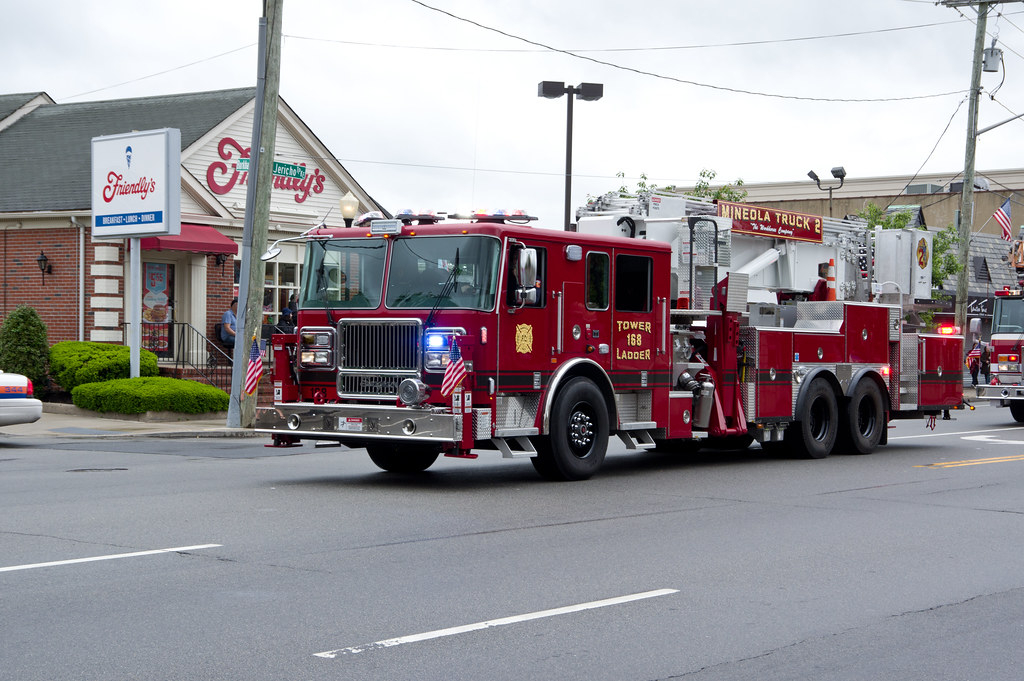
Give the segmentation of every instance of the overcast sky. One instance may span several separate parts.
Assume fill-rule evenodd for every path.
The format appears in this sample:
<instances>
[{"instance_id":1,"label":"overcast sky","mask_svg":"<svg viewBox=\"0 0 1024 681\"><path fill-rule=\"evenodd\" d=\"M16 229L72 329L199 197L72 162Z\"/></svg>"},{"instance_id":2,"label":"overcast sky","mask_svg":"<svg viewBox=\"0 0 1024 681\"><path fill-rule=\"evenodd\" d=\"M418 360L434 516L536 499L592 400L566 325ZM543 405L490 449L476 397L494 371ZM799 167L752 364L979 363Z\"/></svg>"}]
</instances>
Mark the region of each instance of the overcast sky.
<instances>
[{"instance_id":1,"label":"overcast sky","mask_svg":"<svg viewBox=\"0 0 1024 681\"><path fill-rule=\"evenodd\" d=\"M573 207L623 183L633 187L642 172L655 184L692 185L703 168L716 170L720 180L759 182L805 181L810 168L826 179L832 166L844 165L850 178L934 172L954 174L963 169L975 11L950 9L928 0L731 0L646 0L632 3L605 0L285 0L280 93L285 100L370 194L390 210L526 209L554 228L561 225L564 193L566 99L539 99L536 86L543 80L603 83L604 99L574 102ZM6 93L45 91L59 104L251 86L256 80L257 30L263 2L244 0L166 2L55 0L7 6L3 85ZM1006 2L989 19L988 32L1004 50L1005 81L990 100L1004 73L984 73L980 128L1024 111L1024 3ZM977 169L1021 168L1022 120L979 137Z\"/></svg>"}]
</instances>

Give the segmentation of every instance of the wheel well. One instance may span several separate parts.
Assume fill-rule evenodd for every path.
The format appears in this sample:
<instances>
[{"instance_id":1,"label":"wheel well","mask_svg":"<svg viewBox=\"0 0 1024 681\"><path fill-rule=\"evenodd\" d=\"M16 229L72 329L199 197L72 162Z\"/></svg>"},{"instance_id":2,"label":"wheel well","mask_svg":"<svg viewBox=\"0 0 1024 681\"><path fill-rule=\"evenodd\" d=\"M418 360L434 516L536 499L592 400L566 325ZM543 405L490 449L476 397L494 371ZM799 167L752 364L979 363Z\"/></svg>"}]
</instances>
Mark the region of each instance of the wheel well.
<instances>
[{"instance_id":1,"label":"wheel well","mask_svg":"<svg viewBox=\"0 0 1024 681\"><path fill-rule=\"evenodd\" d=\"M810 372L803 378L794 413L794 420L799 421L798 415L802 413L806 406L806 397L808 386L816 379L821 378L825 380L832 390L836 397L837 402L845 398L841 385L835 375L830 371L824 368L818 368Z\"/></svg>"},{"instance_id":2,"label":"wheel well","mask_svg":"<svg viewBox=\"0 0 1024 681\"><path fill-rule=\"evenodd\" d=\"M549 420L551 408L555 400L567 382L576 377L585 377L592 381L602 393L608 417L609 431L614 432L617 428L618 423L614 395L610 381L607 375L601 367L589 361L581 361L565 365L555 372L549 384L549 390L545 398L543 413L543 434L548 434L550 430Z\"/></svg>"}]
</instances>

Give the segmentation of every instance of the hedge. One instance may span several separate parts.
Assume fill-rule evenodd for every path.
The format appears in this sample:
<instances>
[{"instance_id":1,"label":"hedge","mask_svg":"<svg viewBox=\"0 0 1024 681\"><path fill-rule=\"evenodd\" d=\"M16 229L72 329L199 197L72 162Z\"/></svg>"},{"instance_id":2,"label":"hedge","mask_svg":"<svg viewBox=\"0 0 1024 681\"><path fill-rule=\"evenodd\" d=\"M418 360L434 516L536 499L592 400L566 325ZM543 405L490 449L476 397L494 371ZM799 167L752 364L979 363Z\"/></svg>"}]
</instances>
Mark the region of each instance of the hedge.
<instances>
[{"instance_id":1,"label":"hedge","mask_svg":"<svg viewBox=\"0 0 1024 681\"><path fill-rule=\"evenodd\" d=\"M33 382L38 396L46 391L47 366L48 352L47 328L35 309L26 305L20 305L10 312L0 325L0 369L7 372L23 374Z\"/></svg>"},{"instance_id":2,"label":"hedge","mask_svg":"<svg viewBox=\"0 0 1024 681\"><path fill-rule=\"evenodd\" d=\"M85 341L65 341L56 344L50 348L49 356L51 377L65 390L70 392L80 385L117 379L127 379L130 375L130 350L127 346ZM158 376L157 357L153 352L140 348L140 377Z\"/></svg>"},{"instance_id":3,"label":"hedge","mask_svg":"<svg viewBox=\"0 0 1024 681\"><path fill-rule=\"evenodd\" d=\"M151 411L168 411L195 414L228 410L229 395L221 389L200 382L163 377L140 377L82 384L71 390L72 401L78 407L94 411L127 414L136 414Z\"/></svg>"}]
</instances>

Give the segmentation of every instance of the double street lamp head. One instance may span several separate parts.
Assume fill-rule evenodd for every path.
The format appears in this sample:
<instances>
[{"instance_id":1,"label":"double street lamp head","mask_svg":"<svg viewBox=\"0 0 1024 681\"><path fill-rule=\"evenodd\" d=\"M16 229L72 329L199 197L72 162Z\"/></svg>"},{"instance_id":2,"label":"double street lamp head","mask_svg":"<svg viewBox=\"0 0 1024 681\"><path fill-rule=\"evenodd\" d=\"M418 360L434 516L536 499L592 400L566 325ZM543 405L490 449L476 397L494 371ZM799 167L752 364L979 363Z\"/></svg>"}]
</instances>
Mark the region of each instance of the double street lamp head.
<instances>
[{"instance_id":1,"label":"double street lamp head","mask_svg":"<svg viewBox=\"0 0 1024 681\"><path fill-rule=\"evenodd\" d=\"M577 99L588 101L595 101L603 98L603 84L591 83L582 83L578 86L566 86L564 82L552 81L542 81L538 86L538 96L551 99L558 98L566 94L575 94Z\"/></svg>"},{"instance_id":2,"label":"double street lamp head","mask_svg":"<svg viewBox=\"0 0 1024 681\"><path fill-rule=\"evenodd\" d=\"M831 169L831 173L834 178L840 180L839 186L841 187L846 176L846 172L844 166L838 166ZM821 187L821 180L814 170L810 170L807 174L809 178L815 182L819 188L826 189Z\"/></svg>"}]
</instances>

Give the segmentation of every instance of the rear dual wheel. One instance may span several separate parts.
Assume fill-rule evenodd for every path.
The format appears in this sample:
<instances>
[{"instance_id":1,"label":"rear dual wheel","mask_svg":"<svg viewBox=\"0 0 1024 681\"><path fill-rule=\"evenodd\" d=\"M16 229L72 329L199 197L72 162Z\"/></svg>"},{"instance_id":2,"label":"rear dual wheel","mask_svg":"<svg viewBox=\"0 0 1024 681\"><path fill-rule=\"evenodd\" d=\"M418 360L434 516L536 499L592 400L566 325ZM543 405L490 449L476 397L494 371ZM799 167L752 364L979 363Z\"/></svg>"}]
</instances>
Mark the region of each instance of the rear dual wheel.
<instances>
[{"instance_id":1,"label":"rear dual wheel","mask_svg":"<svg viewBox=\"0 0 1024 681\"><path fill-rule=\"evenodd\" d=\"M836 395L831 386L825 379L817 378L808 387L803 400L804 407L802 420L793 423L785 430L785 441L797 454L806 458L820 459L829 456L835 446L839 429L839 413Z\"/></svg>"},{"instance_id":2,"label":"rear dual wheel","mask_svg":"<svg viewBox=\"0 0 1024 681\"><path fill-rule=\"evenodd\" d=\"M886 423L881 391L873 380L865 378L860 380L850 396L846 411L842 442L844 450L854 454L870 454L879 445Z\"/></svg>"}]
</instances>

